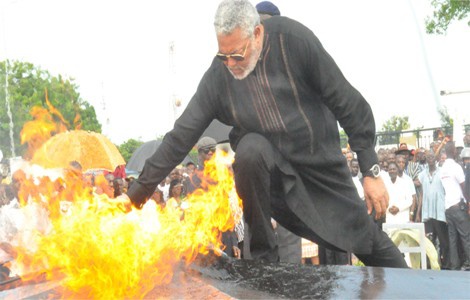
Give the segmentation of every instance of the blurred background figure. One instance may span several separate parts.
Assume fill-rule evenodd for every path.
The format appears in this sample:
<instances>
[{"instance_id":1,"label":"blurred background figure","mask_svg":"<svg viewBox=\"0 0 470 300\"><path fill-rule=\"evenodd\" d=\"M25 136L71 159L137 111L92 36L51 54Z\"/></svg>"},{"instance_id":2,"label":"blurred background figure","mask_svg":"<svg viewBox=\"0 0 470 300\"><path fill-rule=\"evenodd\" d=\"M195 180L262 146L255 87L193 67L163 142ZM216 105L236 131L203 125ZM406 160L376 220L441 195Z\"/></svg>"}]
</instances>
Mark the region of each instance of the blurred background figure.
<instances>
[{"instance_id":1,"label":"blurred background figure","mask_svg":"<svg viewBox=\"0 0 470 300\"><path fill-rule=\"evenodd\" d=\"M262 21L269 18L273 16L279 16L281 15L280 11L276 5L269 1L262 1L256 5L256 10L257 10L261 20Z\"/></svg>"}]
</instances>

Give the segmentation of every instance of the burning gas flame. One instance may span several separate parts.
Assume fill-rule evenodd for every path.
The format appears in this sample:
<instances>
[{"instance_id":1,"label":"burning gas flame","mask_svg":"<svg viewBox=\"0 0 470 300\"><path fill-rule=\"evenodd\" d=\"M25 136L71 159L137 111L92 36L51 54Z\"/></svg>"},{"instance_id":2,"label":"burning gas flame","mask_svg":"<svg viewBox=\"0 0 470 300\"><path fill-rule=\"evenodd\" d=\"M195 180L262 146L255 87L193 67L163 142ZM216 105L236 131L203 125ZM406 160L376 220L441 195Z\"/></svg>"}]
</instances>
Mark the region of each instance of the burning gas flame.
<instances>
[{"instance_id":1,"label":"burning gas flame","mask_svg":"<svg viewBox=\"0 0 470 300\"><path fill-rule=\"evenodd\" d=\"M57 169L49 170L36 165L27 164L13 175L17 186L20 211L18 215L22 222L21 230L9 241L14 248L15 260L7 264L9 269L26 281L40 273L46 272L48 280L60 280L66 290L62 296L69 298L96 298L107 299L142 298L157 285L169 283L177 267L190 263L200 254L206 254L212 249L223 249L220 232L233 229L235 223L240 221L241 202L234 189L233 176L230 167L233 157L219 150L205 165L203 187L187 197L185 209L174 205L159 206L153 201L148 201L141 210L134 209L128 213L121 210L114 200L105 194L99 194L86 175L72 169ZM25 124L21 134L22 143L28 143L31 154L53 135L66 130L68 125L58 110L54 108L48 100L46 91L48 110L36 107L31 110L34 120ZM106 179L97 177L95 183L106 183ZM75 126L81 122L78 116L74 121ZM235 206L228 198L236 200Z\"/></svg>"},{"instance_id":2,"label":"burning gas flame","mask_svg":"<svg viewBox=\"0 0 470 300\"><path fill-rule=\"evenodd\" d=\"M25 123L21 132L20 135L21 144L28 143L28 157L32 157L32 154L46 141L53 135L62 132L66 131L69 125L60 112L50 102L48 98L47 88L45 91L45 98L47 109L39 106L34 106L29 113L33 116L33 120ZM79 122L79 117L74 118L78 124Z\"/></svg>"},{"instance_id":3,"label":"burning gas flame","mask_svg":"<svg viewBox=\"0 0 470 300\"><path fill-rule=\"evenodd\" d=\"M206 189L196 191L186 199L187 209L166 204L164 208L151 201L147 202L142 209L126 213L119 209L113 200L104 194L98 196L79 173L67 170L53 179L49 176L34 176L19 172L16 176L21 185L19 196L23 209L27 208L43 216L47 215L47 221L41 226L33 226L36 230L17 237L16 242L17 257L13 269L24 278L38 270L46 270L48 280L58 280L64 278L63 286L76 298L97 298L106 299L129 298L142 298L158 284L170 283L175 269L179 264L192 262L199 253L207 254L210 247L221 248L220 232L233 229L235 223L234 214L229 202L229 197L233 196L234 188L233 176L226 162L232 159L223 152L218 152L206 165L204 175L208 177Z\"/></svg>"}]
</instances>

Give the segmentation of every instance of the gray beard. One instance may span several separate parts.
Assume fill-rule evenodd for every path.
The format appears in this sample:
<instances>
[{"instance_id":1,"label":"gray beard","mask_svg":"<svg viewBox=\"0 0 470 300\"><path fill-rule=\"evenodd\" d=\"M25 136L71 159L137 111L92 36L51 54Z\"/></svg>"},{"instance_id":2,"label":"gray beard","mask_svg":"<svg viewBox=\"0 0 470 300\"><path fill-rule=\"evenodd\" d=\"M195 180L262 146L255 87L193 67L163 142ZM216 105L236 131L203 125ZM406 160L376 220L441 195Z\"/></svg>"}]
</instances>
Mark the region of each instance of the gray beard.
<instances>
[{"instance_id":1,"label":"gray beard","mask_svg":"<svg viewBox=\"0 0 470 300\"><path fill-rule=\"evenodd\" d=\"M255 68L257 64L260 54L261 50L257 50L253 45L250 57L247 59L249 59L249 63L247 67L244 70L243 74L239 75L236 75L228 68L233 77L238 80L242 80L246 78Z\"/></svg>"}]
</instances>

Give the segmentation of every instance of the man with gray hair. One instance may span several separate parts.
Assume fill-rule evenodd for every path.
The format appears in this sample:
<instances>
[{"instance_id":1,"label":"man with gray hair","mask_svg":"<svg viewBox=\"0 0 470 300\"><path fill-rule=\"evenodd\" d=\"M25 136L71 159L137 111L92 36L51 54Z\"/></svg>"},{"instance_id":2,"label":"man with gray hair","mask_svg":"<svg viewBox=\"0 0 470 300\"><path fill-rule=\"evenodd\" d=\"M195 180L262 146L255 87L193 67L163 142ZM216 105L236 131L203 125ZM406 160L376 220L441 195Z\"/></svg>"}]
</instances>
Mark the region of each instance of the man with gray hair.
<instances>
[{"instance_id":1,"label":"man with gray hair","mask_svg":"<svg viewBox=\"0 0 470 300\"><path fill-rule=\"evenodd\" d=\"M279 257L271 217L295 234L331 249L352 252L368 266L407 267L402 255L393 243L375 224L368 214L375 208L377 218L383 217L388 205L388 195L383 182L379 175L380 169L374 149L375 124L371 108L361 94L346 80L338 67L311 30L296 21L280 16L269 18L261 25L258 13L251 3L245 0L223 0L217 10L214 23L219 48L211 65L204 75L195 94L171 131L167 133L156 153L148 159L140 176L127 194L138 208L144 203L156 186L185 156L214 118L233 127L229 137L235 155L234 170L237 192L243 201L245 219L249 227L250 250L254 259L277 261ZM347 133L352 150L356 152L364 179L365 202L360 199L353 184L346 161L341 152L337 120Z\"/></svg>"}]
</instances>

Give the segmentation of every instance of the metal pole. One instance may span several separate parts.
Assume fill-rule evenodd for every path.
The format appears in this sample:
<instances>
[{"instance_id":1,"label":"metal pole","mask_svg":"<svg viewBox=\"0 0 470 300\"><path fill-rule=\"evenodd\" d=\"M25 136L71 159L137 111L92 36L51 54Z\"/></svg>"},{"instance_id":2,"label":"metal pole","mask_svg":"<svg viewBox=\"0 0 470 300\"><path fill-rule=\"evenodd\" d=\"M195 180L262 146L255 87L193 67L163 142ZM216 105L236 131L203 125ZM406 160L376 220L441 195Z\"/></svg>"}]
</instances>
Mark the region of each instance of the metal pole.
<instances>
[{"instance_id":1,"label":"metal pole","mask_svg":"<svg viewBox=\"0 0 470 300\"><path fill-rule=\"evenodd\" d=\"M13 119L10 106L9 93L9 87L8 83L9 79L9 61L7 57L7 51L6 30L5 13L7 6L13 2L4 5L2 20L3 20L3 30L5 58L5 83L4 87L5 91L5 101L7 112L9 119L9 133L10 139L11 153L12 157L16 157L14 139L14 128Z\"/></svg>"}]
</instances>

